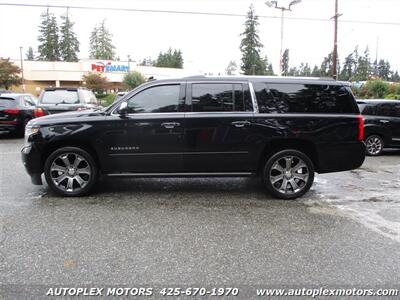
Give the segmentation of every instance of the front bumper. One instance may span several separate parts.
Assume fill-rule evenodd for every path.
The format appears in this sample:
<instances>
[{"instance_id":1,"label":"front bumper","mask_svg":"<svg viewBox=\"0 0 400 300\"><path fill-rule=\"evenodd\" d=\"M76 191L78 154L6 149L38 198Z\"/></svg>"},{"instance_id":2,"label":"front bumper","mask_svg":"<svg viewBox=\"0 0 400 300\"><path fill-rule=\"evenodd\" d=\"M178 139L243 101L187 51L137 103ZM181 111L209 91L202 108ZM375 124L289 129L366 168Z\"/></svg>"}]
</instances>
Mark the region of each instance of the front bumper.
<instances>
[{"instance_id":1,"label":"front bumper","mask_svg":"<svg viewBox=\"0 0 400 300\"><path fill-rule=\"evenodd\" d=\"M32 184L36 185L40 185L44 184L42 182L41 175L43 172L43 170L41 162L41 158L39 153L34 146L30 145L25 145L21 152L22 161L27 172L30 176L31 178Z\"/></svg>"}]
</instances>

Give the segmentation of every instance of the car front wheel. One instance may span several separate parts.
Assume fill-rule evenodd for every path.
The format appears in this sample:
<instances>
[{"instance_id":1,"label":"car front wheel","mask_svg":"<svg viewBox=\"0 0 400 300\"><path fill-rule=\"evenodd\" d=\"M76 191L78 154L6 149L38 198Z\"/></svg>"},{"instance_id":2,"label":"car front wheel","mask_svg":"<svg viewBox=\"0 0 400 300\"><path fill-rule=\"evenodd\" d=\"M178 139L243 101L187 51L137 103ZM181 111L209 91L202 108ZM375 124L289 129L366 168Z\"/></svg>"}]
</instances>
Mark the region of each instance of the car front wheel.
<instances>
[{"instance_id":1,"label":"car front wheel","mask_svg":"<svg viewBox=\"0 0 400 300\"><path fill-rule=\"evenodd\" d=\"M303 153L297 150L283 150L276 153L269 158L264 167L262 175L263 182L268 190L272 195L282 199L293 199L303 196L311 187L314 180L314 169L312 161Z\"/></svg>"},{"instance_id":2,"label":"car front wheel","mask_svg":"<svg viewBox=\"0 0 400 300\"><path fill-rule=\"evenodd\" d=\"M366 146L366 151L367 155L374 156L380 155L382 153L384 144L383 139L378 135L372 135L368 136L365 142Z\"/></svg>"},{"instance_id":3,"label":"car front wheel","mask_svg":"<svg viewBox=\"0 0 400 300\"><path fill-rule=\"evenodd\" d=\"M46 180L50 188L56 193L63 196L81 196L90 192L96 182L98 173L96 165L92 157L89 153L82 149L74 147L64 147L53 152L46 161L44 170Z\"/></svg>"}]
</instances>

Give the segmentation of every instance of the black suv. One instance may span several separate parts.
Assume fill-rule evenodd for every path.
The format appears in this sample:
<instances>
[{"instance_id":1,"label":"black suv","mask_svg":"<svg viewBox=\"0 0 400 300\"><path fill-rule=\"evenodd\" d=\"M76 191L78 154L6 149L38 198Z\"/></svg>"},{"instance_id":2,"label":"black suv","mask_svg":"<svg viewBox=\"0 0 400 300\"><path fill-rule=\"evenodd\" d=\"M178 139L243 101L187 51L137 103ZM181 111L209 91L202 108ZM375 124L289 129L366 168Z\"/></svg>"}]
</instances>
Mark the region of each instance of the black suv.
<instances>
[{"instance_id":1,"label":"black suv","mask_svg":"<svg viewBox=\"0 0 400 300\"><path fill-rule=\"evenodd\" d=\"M42 92L39 98L38 106L45 110L48 114L52 114L80 110L93 109L98 107L98 102L93 92L85 88L63 87L58 87L56 88L45 88Z\"/></svg>"},{"instance_id":2,"label":"black suv","mask_svg":"<svg viewBox=\"0 0 400 300\"><path fill-rule=\"evenodd\" d=\"M366 150L368 155L375 156L381 154L384 147L400 148L400 101L398 100L370 99L372 100L358 100L357 102L361 112L365 119L365 136Z\"/></svg>"},{"instance_id":3,"label":"black suv","mask_svg":"<svg viewBox=\"0 0 400 300\"><path fill-rule=\"evenodd\" d=\"M0 131L8 131L17 135L23 137L26 124L32 119L36 117L44 116L44 111L40 109L36 108L36 98L30 94L4 93L0 95Z\"/></svg>"},{"instance_id":4,"label":"black suv","mask_svg":"<svg viewBox=\"0 0 400 300\"><path fill-rule=\"evenodd\" d=\"M78 196L89 192L93 187L99 175L115 177L244 176L259 175L268 191L276 197L291 199L301 196L309 190L314 180L314 172L324 173L348 170L360 167L365 158L365 146L363 142L363 120L350 89L346 84L330 80L265 77L231 77L221 78L189 77L176 80L159 80L145 83L102 111L78 112L44 117L29 123L26 133L27 143L22 151L23 162L34 184L41 184L41 172L45 174L48 185L57 193L68 196Z\"/></svg>"}]
</instances>

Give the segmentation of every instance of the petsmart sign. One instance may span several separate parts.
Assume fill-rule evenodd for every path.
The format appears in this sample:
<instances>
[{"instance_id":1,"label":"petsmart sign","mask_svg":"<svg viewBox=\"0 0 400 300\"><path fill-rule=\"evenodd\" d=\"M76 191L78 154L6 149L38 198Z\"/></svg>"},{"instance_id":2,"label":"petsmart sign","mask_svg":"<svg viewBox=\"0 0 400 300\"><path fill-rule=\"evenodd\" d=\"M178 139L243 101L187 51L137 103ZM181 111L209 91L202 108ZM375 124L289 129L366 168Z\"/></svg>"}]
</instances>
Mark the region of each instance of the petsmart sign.
<instances>
[{"instance_id":1,"label":"petsmart sign","mask_svg":"<svg viewBox=\"0 0 400 300\"><path fill-rule=\"evenodd\" d=\"M129 66L127 65L120 65L109 62L106 64L105 64L101 62L96 62L98 63L92 63L91 65L91 69L92 71L101 72L129 72Z\"/></svg>"}]
</instances>

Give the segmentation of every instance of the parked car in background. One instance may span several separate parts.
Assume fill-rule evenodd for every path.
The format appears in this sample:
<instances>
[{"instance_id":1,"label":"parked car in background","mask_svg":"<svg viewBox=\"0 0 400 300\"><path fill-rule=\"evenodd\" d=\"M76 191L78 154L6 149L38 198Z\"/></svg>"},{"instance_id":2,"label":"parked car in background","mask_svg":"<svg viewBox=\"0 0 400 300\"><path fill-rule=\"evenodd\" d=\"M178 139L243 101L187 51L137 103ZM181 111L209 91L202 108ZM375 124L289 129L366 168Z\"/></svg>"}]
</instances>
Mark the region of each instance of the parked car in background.
<instances>
[{"instance_id":1,"label":"parked car in background","mask_svg":"<svg viewBox=\"0 0 400 300\"><path fill-rule=\"evenodd\" d=\"M26 124L32 119L37 117L44 116L45 112L40 108L36 108L35 97L30 94L4 93L0 95L0 131L9 131L23 137Z\"/></svg>"},{"instance_id":2,"label":"parked car in background","mask_svg":"<svg viewBox=\"0 0 400 300\"><path fill-rule=\"evenodd\" d=\"M98 107L98 102L93 92L85 88L77 88L59 87L57 88L45 88L42 92L39 98L38 105L40 107L46 111L50 114L91 109L94 109Z\"/></svg>"},{"instance_id":3,"label":"parked car in background","mask_svg":"<svg viewBox=\"0 0 400 300\"><path fill-rule=\"evenodd\" d=\"M385 147L400 148L400 100L374 99L370 99L368 100L356 100L361 112L365 119L365 135L366 151L368 155L375 156L380 155Z\"/></svg>"},{"instance_id":4,"label":"parked car in background","mask_svg":"<svg viewBox=\"0 0 400 300\"><path fill-rule=\"evenodd\" d=\"M244 76L220 78L192 77L172 80L156 80L143 84L104 110L54 115L30 121L26 131L26 143L22 151L24 165L34 184L42 184L41 177L43 172L50 188L63 196L79 196L90 192L100 174L112 177L130 177L260 176L265 187L273 196L285 199L293 199L301 196L309 190L314 181L314 172L323 173L343 171L358 168L365 160L365 146L363 140L363 120L349 86L333 80Z\"/></svg>"}]
</instances>

